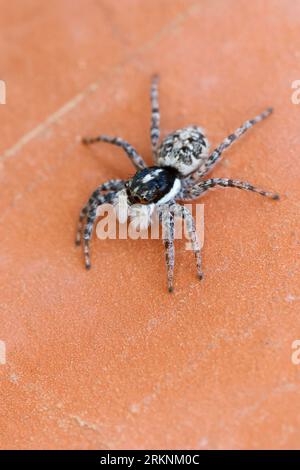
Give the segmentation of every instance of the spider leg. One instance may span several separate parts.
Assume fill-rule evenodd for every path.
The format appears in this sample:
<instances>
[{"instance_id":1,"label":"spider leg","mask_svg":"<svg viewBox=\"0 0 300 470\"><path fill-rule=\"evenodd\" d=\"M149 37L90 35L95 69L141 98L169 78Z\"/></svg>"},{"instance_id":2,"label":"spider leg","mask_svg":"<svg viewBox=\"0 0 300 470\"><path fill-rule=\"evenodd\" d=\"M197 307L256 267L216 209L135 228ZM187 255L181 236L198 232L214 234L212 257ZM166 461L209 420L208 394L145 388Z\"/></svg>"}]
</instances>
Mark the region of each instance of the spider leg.
<instances>
[{"instance_id":1,"label":"spider leg","mask_svg":"<svg viewBox=\"0 0 300 470\"><path fill-rule=\"evenodd\" d=\"M90 242L93 230L97 215L97 207L105 202L105 197L102 197L102 198L95 202L91 204L87 216L87 218L84 230L83 241L83 249L84 253L85 265L86 269L90 269L91 267L90 256Z\"/></svg>"},{"instance_id":2,"label":"spider leg","mask_svg":"<svg viewBox=\"0 0 300 470\"><path fill-rule=\"evenodd\" d=\"M83 225L83 221L88 211L89 205L87 204L81 209L77 226L77 228L75 242L76 245L79 246L81 242L81 234Z\"/></svg>"},{"instance_id":3,"label":"spider leg","mask_svg":"<svg viewBox=\"0 0 300 470\"><path fill-rule=\"evenodd\" d=\"M194 199L200 196L207 191L217 186L226 188L228 187L241 189L254 192L259 194L270 198L274 200L279 200L279 194L259 188L254 186L248 182L243 182L243 181L225 178L215 178L211 179L208 179L194 185L193 187L182 192L183 200L187 200Z\"/></svg>"},{"instance_id":4,"label":"spider leg","mask_svg":"<svg viewBox=\"0 0 300 470\"><path fill-rule=\"evenodd\" d=\"M81 241L81 234L83 226L83 221L87 214L90 208L95 201L101 202L101 197L105 191L112 191L110 190L116 191L122 189L124 186L124 181L120 179L111 179L104 183L99 186L92 194L85 206L81 209L78 222L76 235L75 242L76 245L80 245Z\"/></svg>"},{"instance_id":5,"label":"spider leg","mask_svg":"<svg viewBox=\"0 0 300 470\"><path fill-rule=\"evenodd\" d=\"M202 264L201 252L198 237L196 230L194 219L190 211L185 207L176 203L174 210L174 214L182 217L186 224L187 231L191 241L193 251L195 255L197 267L197 271L199 279L201 280L203 279Z\"/></svg>"},{"instance_id":6,"label":"spider leg","mask_svg":"<svg viewBox=\"0 0 300 470\"><path fill-rule=\"evenodd\" d=\"M112 144L121 147L127 154L129 158L137 170L138 169L142 169L147 166L142 158L137 152L132 145L131 145L126 141L119 137L111 137L104 135L100 135L94 138L84 137L81 141L86 145L98 142L104 142Z\"/></svg>"},{"instance_id":7,"label":"spider leg","mask_svg":"<svg viewBox=\"0 0 300 470\"><path fill-rule=\"evenodd\" d=\"M167 273L168 287L169 292L173 292L173 286L174 270L175 260L174 237L174 213L170 210L170 206L162 206L162 210L159 214L160 221L163 227L163 236L165 251L165 256Z\"/></svg>"},{"instance_id":8,"label":"spider leg","mask_svg":"<svg viewBox=\"0 0 300 470\"><path fill-rule=\"evenodd\" d=\"M118 192L113 191L97 198L90 204L89 209L87 215L87 220L85 225L83 238L84 240L84 249L85 265L86 269L90 269L91 265L90 260L90 242L97 215L97 209L101 204L114 202L113 201L116 196Z\"/></svg>"},{"instance_id":9,"label":"spider leg","mask_svg":"<svg viewBox=\"0 0 300 470\"><path fill-rule=\"evenodd\" d=\"M152 148L153 155L155 156L159 139L160 133L159 124L160 126L160 116L158 96L158 88L159 78L156 74L152 79L150 94L151 106L151 125L150 132Z\"/></svg>"},{"instance_id":10,"label":"spider leg","mask_svg":"<svg viewBox=\"0 0 300 470\"><path fill-rule=\"evenodd\" d=\"M83 239L84 237L83 246L84 251L85 265L86 269L90 269L91 265L90 260L90 246L89 248L90 241L96 218L97 212L97 206L98 206L97 202L94 202L90 207L87 215L87 219L84 231Z\"/></svg>"},{"instance_id":11,"label":"spider leg","mask_svg":"<svg viewBox=\"0 0 300 470\"><path fill-rule=\"evenodd\" d=\"M220 159L224 150L225 150L229 147L247 131L257 123L265 119L271 114L273 110L272 108L268 108L263 112L252 119L248 120L242 124L242 126L237 129L231 134L223 140L215 150L210 154L205 163L192 177L196 180L202 177L210 171Z\"/></svg>"}]
</instances>

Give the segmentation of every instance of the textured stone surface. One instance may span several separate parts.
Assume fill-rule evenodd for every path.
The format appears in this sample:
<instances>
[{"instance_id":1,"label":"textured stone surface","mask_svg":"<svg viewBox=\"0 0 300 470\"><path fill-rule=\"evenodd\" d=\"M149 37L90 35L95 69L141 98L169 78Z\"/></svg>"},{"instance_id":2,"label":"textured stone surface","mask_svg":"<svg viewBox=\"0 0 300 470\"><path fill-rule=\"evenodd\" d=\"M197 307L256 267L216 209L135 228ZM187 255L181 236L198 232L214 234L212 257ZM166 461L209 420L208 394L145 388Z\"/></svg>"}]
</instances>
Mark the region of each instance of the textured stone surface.
<instances>
[{"instance_id":1,"label":"textured stone surface","mask_svg":"<svg viewBox=\"0 0 300 470\"><path fill-rule=\"evenodd\" d=\"M0 366L0 448L258 448L298 448L300 440L300 367L291 362L291 343L300 337L299 311L300 107L291 103L291 83L300 77L300 2L272 0L155 1L53 1L47 3L18 1L0 3L0 73L7 86L7 104L0 106L1 129L0 156L1 199L1 226L0 339L6 342L7 364ZM279 204L236 190L220 190L205 196L204 282L197 282L193 257L184 250L184 243L177 242L175 294L167 294L162 241L92 241L92 271L85 272L81 253L74 246L74 232L79 209L96 184L113 177L128 177L133 169L120 150L103 144L87 150L78 143L79 135L96 133L119 134L131 142L151 162L149 135L149 77L159 71L163 134L194 122L204 127L214 145L244 121L271 105L276 109L274 115L256 127L229 151L213 175L240 178L281 193Z\"/></svg>"}]
</instances>

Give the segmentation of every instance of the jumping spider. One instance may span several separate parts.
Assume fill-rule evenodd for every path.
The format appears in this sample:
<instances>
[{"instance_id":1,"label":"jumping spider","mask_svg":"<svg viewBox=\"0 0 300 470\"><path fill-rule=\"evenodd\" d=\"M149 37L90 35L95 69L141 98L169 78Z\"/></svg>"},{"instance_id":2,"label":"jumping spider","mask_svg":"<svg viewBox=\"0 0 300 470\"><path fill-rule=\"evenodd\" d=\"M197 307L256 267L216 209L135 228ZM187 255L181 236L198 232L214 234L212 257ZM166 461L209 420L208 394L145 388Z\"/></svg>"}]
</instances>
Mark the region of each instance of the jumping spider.
<instances>
[{"instance_id":1,"label":"jumping spider","mask_svg":"<svg viewBox=\"0 0 300 470\"><path fill-rule=\"evenodd\" d=\"M230 145L255 124L269 116L273 109L269 108L254 118L247 121L233 133L227 137L209 154L209 143L202 129L197 126L193 125L177 130L166 136L159 146L160 129L159 128L160 118L158 98L158 76L153 76L151 90L151 137L152 149L155 165L148 168L143 159L129 143L118 137L111 137L103 135L93 138L83 138L83 144L91 144L97 142L105 142L119 146L124 150L137 170L134 176L127 181L120 179L112 179L100 185L93 193L80 213L76 240L76 244L80 245L83 221L86 217L86 222L83 233L85 265L88 270L91 266L90 262L89 245L97 214L97 207L104 203L115 203L121 195L125 198L131 217L138 217L139 212L148 214L148 225L155 206L160 222L164 228L164 240L168 285L169 292L173 291L174 249L174 217L181 216L185 221L197 262L197 270L199 278L203 278L200 249L194 222L192 215L184 206L177 204L178 200L183 201L192 200L201 196L210 189L216 187L231 187L251 191L275 200L280 199L278 194L260 189L247 182L233 179L223 178L202 179L220 159L222 154ZM161 210L167 206L168 210Z\"/></svg>"}]
</instances>

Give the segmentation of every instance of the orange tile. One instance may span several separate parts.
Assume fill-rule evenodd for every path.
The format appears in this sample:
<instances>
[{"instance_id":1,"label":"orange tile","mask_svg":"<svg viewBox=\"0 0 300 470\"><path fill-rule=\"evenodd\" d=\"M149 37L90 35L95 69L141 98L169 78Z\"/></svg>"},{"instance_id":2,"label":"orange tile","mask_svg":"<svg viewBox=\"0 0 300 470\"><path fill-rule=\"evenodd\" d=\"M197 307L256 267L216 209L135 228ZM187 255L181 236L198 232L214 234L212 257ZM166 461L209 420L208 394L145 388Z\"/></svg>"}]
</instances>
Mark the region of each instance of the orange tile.
<instances>
[{"instance_id":1,"label":"orange tile","mask_svg":"<svg viewBox=\"0 0 300 470\"><path fill-rule=\"evenodd\" d=\"M41 7L39 1L0 2L0 48L0 77L7 83L7 104L0 106L2 132L0 164L1 192L1 226L0 339L6 343L7 365L0 365L0 448L159 449L298 448L300 440L300 367L291 363L292 342L299 337L299 247L300 105L291 104L291 83L299 78L300 6L290 0L240 1L238 9L234 0L202 2L182 1L53 1ZM228 151L213 175L244 179L279 192L283 196L279 204L234 190L215 191L201 200L205 204L204 282L197 281L192 254L184 251L184 242L176 242L175 294L167 293L163 248L160 240L92 240L92 271L84 271L81 251L74 247L74 232L80 207L98 183L114 177L126 178L134 172L120 150L101 144L89 150L80 145L78 136L100 132L124 136L151 162L149 131L149 80L155 70L161 74L160 94L163 135L188 123L198 123L206 129L213 146L244 121L272 104L275 114L254 129Z\"/></svg>"}]
</instances>

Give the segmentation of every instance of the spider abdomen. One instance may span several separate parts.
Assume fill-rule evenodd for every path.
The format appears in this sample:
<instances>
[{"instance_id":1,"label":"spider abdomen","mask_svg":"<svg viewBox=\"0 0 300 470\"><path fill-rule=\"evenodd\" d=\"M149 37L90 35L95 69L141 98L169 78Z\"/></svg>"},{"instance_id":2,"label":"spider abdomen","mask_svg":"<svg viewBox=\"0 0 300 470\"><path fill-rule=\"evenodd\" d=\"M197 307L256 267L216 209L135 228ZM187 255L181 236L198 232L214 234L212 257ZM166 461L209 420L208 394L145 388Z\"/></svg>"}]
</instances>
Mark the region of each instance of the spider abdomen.
<instances>
[{"instance_id":1,"label":"spider abdomen","mask_svg":"<svg viewBox=\"0 0 300 470\"><path fill-rule=\"evenodd\" d=\"M167 136L160 145L157 151L157 165L161 167L171 167L177 170L180 175L186 176L192 173L200 167L203 161L207 158L209 149L209 143L204 134L202 129L196 126L189 126L185 128L177 130Z\"/></svg>"}]
</instances>

